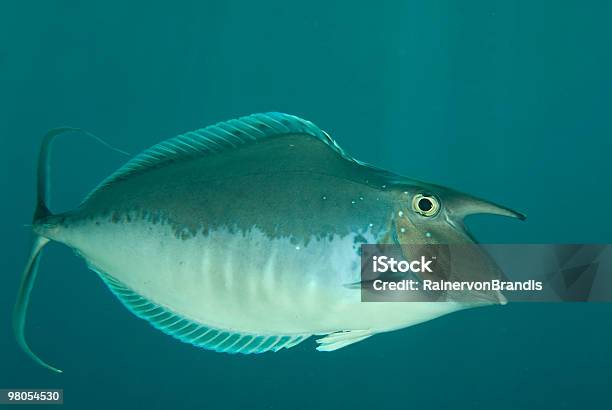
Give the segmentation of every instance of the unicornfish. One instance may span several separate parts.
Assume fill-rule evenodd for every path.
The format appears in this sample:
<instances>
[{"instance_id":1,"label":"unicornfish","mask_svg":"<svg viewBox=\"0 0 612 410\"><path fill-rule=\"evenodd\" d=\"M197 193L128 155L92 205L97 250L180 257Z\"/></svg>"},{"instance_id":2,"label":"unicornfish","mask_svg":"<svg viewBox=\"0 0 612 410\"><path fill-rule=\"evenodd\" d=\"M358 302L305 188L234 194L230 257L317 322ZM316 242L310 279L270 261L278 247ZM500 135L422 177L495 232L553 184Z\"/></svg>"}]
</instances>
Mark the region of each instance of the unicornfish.
<instances>
[{"instance_id":1,"label":"unicornfish","mask_svg":"<svg viewBox=\"0 0 612 410\"><path fill-rule=\"evenodd\" d=\"M488 295L470 303L459 301L406 303L361 301L360 290L348 285L360 282L359 245L380 243L421 244L474 243L462 220L468 215L485 212L524 219L519 212L437 185L417 181L370 165L353 158L326 133L311 122L292 115L270 112L229 120L165 140L135 156L96 187L75 210L52 214L47 203L49 149L56 136L78 130L67 128L51 130L43 139L38 162L37 201L32 225L35 239L24 271L12 321L18 343L32 359L51 370L61 372L32 353L24 335L27 307L43 246L54 240L72 248L132 313L180 341L218 352L249 354L288 349L315 335L318 351L334 351L378 334L408 327L477 304L502 303L502 295ZM482 257L483 277L500 274Z\"/></svg>"}]
</instances>

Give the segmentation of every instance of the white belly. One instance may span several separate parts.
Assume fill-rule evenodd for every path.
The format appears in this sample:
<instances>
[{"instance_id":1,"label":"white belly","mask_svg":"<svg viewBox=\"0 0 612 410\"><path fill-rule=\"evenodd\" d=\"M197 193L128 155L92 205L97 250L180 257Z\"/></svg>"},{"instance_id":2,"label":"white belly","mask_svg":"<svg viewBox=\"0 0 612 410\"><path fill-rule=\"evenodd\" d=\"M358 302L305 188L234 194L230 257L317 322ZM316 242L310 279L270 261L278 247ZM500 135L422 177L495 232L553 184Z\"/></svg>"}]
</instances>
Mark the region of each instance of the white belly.
<instances>
[{"instance_id":1,"label":"white belly","mask_svg":"<svg viewBox=\"0 0 612 410\"><path fill-rule=\"evenodd\" d=\"M219 230L186 239L179 239L168 225L143 222L104 223L94 229L84 226L66 233L65 242L75 248L93 267L110 275L149 300L187 318L204 325L232 331L259 334L322 334L343 330L370 330L374 333L400 328L425 321L459 309L459 305L447 303L399 303L361 302L360 291L343 286L360 280L360 258L355 251L359 245L354 243L355 235L318 240L314 238L307 244L294 244L289 238L269 239L256 228L245 234ZM367 233L362 233L368 243L375 243L377 238Z\"/></svg>"}]
</instances>

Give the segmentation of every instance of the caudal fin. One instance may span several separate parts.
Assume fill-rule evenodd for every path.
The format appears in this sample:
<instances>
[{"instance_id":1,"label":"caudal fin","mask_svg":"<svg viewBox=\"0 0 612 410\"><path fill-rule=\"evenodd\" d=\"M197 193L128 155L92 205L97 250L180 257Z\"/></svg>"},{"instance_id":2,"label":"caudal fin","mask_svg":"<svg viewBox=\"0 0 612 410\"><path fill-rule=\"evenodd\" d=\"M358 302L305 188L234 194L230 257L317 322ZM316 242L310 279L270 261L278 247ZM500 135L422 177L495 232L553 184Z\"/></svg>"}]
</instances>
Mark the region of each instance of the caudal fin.
<instances>
[{"instance_id":1,"label":"caudal fin","mask_svg":"<svg viewBox=\"0 0 612 410\"><path fill-rule=\"evenodd\" d=\"M48 364L38 357L30 348L25 338L25 328L27 312L30 296L36 277L42 249L51 240L43 235L36 235L29 257L23 272L20 286L13 314L13 329L18 344L32 359L41 365L55 372L61 373L62 371ZM45 219L49 218L52 214L48 207L48 195L49 181L48 183L50 150L54 137L67 132L81 132L108 147L124 154L128 154L111 146L93 134L76 128L64 127L51 130L44 136L38 158L37 179L37 197L36 206L33 218L33 227L42 226Z\"/></svg>"},{"instance_id":2,"label":"caudal fin","mask_svg":"<svg viewBox=\"0 0 612 410\"><path fill-rule=\"evenodd\" d=\"M35 240L28 260L24 270L13 314L13 328L17 342L22 349L35 361L44 367L60 374L62 371L48 364L38 357L30 348L25 339L25 324L30 295L37 273L39 261L42 249L49 241L49 239L39 236Z\"/></svg>"},{"instance_id":3,"label":"caudal fin","mask_svg":"<svg viewBox=\"0 0 612 410\"><path fill-rule=\"evenodd\" d=\"M13 329L18 345L36 362L46 368L56 372L61 373L62 371L46 363L31 350L25 338L25 326L30 296L37 274L39 262L42 250L50 240L42 236L36 235L28 260L24 269L13 313ZM71 128L58 128L50 131L44 136L38 158L37 177L37 195L36 206L33 218L33 225L52 214L47 207L48 192L48 184L49 156L51 144L56 136L65 132L78 130Z\"/></svg>"}]
</instances>

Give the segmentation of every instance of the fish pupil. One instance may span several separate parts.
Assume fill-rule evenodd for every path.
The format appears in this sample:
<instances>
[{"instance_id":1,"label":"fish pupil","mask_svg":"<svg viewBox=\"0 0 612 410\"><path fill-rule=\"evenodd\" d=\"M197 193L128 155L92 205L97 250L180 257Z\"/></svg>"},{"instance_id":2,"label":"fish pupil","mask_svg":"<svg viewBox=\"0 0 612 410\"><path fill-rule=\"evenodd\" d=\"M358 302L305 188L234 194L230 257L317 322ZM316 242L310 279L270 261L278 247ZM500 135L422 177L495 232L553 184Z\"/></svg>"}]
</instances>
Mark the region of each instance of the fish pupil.
<instances>
[{"instance_id":1,"label":"fish pupil","mask_svg":"<svg viewBox=\"0 0 612 410\"><path fill-rule=\"evenodd\" d=\"M419 209L424 212L430 211L433 207L433 205L430 199L426 198L421 198L418 203Z\"/></svg>"}]
</instances>

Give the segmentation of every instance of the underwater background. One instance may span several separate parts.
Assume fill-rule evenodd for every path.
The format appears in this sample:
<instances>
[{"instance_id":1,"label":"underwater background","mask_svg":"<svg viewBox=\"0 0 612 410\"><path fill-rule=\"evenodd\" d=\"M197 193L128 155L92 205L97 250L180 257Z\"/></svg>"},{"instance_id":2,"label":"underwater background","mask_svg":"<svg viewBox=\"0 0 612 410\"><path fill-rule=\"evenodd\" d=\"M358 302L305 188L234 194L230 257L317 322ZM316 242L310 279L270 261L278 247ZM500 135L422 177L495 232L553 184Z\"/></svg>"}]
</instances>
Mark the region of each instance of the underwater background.
<instances>
[{"instance_id":1,"label":"underwater background","mask_svg":"<svg viewBox=\"0 0 612 410\"><path fill-rule=\"evenodd\" d=\"M33 351L65 372L56 375L37 365L18 349L11 332L11 311L32 238L29 227L34 206L35 160L42 135L50 128L66 125L80 127L133 154L163 139L220 121L256 112L282 111L309 119L330 133L345 150L358 159L411 177L452 187L526 212L527 222L492 216L471 217L469 225L481 243L610 243L612 238L612 41L612 1L380 1L376 3L314 0L309 2L220 0L184 2L85 2L73 1L3 2L0 6L0 177L1 187L0 388L63 388L65 409L141 408L146 409L426 409L609 408L612 388L612 304L580 303L518 303L459 312L410 328L377 336L333 353L317 353L313 339L287 351L250 356L218 354L178 342L129 313L70 249L54 243L46 248L31 303L26 333ZM127 159L91 140L70 135L56 142L52 162L52 211L75 208L86 193Z\"/></svg>"}]
</instances>

